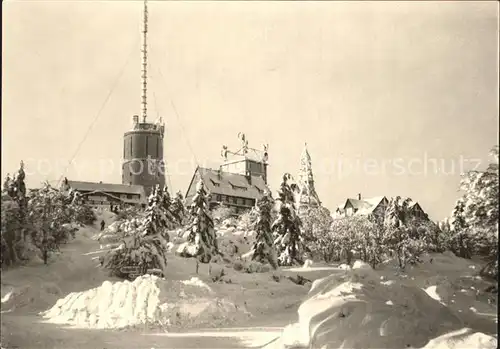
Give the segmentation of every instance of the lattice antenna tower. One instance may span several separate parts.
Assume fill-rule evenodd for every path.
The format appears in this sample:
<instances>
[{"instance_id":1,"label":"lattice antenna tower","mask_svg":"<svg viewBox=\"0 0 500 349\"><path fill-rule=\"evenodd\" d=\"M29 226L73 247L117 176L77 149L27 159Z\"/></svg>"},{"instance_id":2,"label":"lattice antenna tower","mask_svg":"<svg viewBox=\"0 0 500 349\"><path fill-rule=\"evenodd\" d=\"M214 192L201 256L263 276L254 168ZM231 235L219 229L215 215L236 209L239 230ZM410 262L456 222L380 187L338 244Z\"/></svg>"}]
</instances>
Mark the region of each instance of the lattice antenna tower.
<instances>
[{"instance_id":1,"label":"lattice antenna tower","mask_svg":"<svg viewBox=\"0 0 500 349\"><path fill-rule=\"evenodd\" d=\"M148 55L147 46L148 24L148 7L147 0L144 0L143 5L144 3L143 14L143 29L142 34L143 32L142 53L142 114L143 122L146 123L147 113L147 82L148 84L147 77L147 73Z\"/></svg>"}]
</instances>

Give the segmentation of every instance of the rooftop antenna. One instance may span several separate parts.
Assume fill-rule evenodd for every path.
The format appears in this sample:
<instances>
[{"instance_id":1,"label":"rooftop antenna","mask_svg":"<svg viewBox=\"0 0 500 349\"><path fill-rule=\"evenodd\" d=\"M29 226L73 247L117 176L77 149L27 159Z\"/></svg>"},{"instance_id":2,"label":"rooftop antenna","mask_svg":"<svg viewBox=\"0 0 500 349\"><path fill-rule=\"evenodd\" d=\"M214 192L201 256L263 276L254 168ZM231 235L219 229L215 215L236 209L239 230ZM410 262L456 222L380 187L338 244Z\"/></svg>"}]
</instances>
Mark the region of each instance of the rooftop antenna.
<instances>
[{"instance_id":1,"label":"rooftop antenna","mask_svg":"<svg viewBox=\"0 0 500 349\"><path fill-rule=\"evenodd\" d=\"M148 21L148 15L147 0L144 0L143 19L143 32L142 30L143 35L142 56L142 113L143 123L147 122L146 121L147 115L147 61L148 57L147 46Z\"/></svg>"}]
</instances>

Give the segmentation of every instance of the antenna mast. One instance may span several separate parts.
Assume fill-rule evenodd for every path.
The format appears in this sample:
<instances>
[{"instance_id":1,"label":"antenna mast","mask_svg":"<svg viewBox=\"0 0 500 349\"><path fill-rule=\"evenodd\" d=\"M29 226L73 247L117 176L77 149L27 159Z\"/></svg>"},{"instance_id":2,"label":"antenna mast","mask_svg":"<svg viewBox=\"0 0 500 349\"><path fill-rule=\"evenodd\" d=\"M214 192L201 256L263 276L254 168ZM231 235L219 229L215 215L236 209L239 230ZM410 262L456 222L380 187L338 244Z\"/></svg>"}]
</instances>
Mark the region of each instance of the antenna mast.
<instances>
[{"instance_id":1,"label":"antenna mast","mask_svg":"<svg viewBox=\"0 0 500 349\"><path fill-rule=\"evenodd\" d=\"M147 0L144 0L143 19L143 32L142 30L143 35L142 56L142 112L143 122L146 122L147 114L147 61L148 57L147 46L148 21L148 15Z\"/></svg>"}]
</instances>

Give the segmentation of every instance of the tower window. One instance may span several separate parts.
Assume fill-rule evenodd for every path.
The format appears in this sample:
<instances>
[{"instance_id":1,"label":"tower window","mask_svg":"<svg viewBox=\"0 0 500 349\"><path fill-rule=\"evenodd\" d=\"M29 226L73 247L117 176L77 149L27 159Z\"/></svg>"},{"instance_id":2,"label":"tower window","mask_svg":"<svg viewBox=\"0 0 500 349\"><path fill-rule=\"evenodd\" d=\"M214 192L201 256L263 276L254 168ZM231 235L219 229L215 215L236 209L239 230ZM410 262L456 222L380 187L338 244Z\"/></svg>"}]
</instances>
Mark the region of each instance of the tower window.
<instances>
[{"instance_id":1,"label":"tower window","mask_svg":"<svg viewBox=\"0 0 500 349\"><path fill-rule=\"evenodd\" d=\"M133 154L133 149L132 151L133 147L133 137L131 137L130 140L130 155L132 158Z\"/></svg>"},{"instance_id":2,"label":"tower window","mask_svg":"<svg viewBox=\"0 0 500 349\"><path fill-rule=\"evenodd\" d=\"M148 141L149 137L146 136L145 142L146 142L145 146L146 156L147 158L148 152Z\"/></svg>"}]
</instances>

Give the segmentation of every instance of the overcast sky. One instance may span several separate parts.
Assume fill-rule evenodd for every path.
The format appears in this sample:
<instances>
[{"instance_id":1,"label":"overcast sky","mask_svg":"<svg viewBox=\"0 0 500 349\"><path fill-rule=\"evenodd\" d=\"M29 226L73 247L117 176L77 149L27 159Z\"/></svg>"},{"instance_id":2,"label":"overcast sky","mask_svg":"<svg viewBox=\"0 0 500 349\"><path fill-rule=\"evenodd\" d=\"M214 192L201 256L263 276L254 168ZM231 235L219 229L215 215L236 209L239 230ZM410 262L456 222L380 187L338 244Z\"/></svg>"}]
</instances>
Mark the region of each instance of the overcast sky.
<instances>
[{"instance_id":1,"label":"overcast sky","mask_svg":"<svg viewBox=\"0 0 500 349\"><path fill-rule=\"evenodd\" d=\"M165 152L172 190L185 192L197 164L217 167L223 143L234 149L239 148L238 132L245 132L251 147L261 148L263 143L269 143L271 190L277 190L283 172L297 173L303 143L307 141L314 168L317 192L327 208L332 210L350 196L410 196L437 220L449 214L457 197L460 170L475 167L478 160L484 168L490 148L498 142L498 2L268 2L176 2L150 1L150 58L149 119L162 115L167 123ZM66 173L69 179L121 183L122 134L130 128L133 114L140 114L140 33L143 3L135 1L3 1L2 92L2 177L15 171L21 158L26 162L29 186L37 186L43 179L56 180L62 174L103 104L103 109Z\"/></svg>"}]
</instances>

